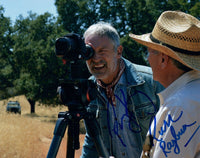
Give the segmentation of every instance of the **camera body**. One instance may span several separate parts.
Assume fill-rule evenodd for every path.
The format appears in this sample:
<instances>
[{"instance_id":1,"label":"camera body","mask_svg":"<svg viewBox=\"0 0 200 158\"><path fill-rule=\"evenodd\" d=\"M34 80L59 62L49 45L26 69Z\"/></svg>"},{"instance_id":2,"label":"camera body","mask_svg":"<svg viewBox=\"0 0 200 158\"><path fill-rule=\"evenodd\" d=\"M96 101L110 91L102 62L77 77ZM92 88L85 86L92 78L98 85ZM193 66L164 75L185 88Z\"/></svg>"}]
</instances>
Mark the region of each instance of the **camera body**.
<instances>
[{"instance_id":1,"label":"camera body","mask_svg":"<svg viewBox=\"0 0 200 158\"><path fill-rule=\"evenodd\" d=\"M89 45L85 44L83 40L80 36L80 35L74 33L70 33L63 37L57 39L55 45L55 50L56 56L61 57L65 60L70 61L70 70L69 79L66 80L60 79L60 85L57 90L59 97L63 104L69 107L69 110L75 111L79 111L84 109L88 104L90 101L96 98L96 85L93 81L86 79L82 71L85 65L85 60L91 59L94 54L94 49Z\"/></svg>"},{"instance_id":2,"label":"camera body","mask_svg":"<svg viewBox=\"0 0 200 158\"><path fill-rule=\"evenodd\" d=\"M71 34L68 34L63 37L59 38L56 40L55 49L56 54L58 57L62 57L63 59L67 59L71 61L76 61L81 59L86 60L90 59L94 54L94 52L93 48L89 45L84 43L84 42L80 35L73 33L69 33Z\"/></svg>"}]
</instances>

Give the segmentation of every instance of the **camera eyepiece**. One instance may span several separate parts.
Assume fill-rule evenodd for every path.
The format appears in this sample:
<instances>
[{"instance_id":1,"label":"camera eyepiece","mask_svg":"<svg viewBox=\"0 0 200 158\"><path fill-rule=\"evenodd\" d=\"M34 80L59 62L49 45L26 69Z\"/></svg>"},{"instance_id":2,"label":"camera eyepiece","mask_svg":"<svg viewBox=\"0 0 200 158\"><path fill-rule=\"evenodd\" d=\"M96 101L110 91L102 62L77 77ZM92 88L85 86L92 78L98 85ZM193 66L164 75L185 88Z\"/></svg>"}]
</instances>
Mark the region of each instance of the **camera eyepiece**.
<instances>
[{"instance_id":1,"label":"camera eyepiece","mask_svg":"<svg viewBox=\"0 0 200 158\"><path fill-rule=\"evenodd\" d=\"M85 44L80 35L73 33L69 34L68 34L65 36L57 39L55 45L55 49L56 55L65 59L74 60L81 60L79 59L87 60L91 58L94 54L94 52L93 48L89 45Z\"/></svg>"},{"instance_id":2,"label":"camera eyepiece","mask_svg":"<svg viewBox=\"0 0 200 158\"><path fill-rule=\"evenodd\" d=\"M90 45L86 44L86 51L84 56L85 60L87 60L91 58L94 54L94 50Z\"/></svg>"}]
</instances>

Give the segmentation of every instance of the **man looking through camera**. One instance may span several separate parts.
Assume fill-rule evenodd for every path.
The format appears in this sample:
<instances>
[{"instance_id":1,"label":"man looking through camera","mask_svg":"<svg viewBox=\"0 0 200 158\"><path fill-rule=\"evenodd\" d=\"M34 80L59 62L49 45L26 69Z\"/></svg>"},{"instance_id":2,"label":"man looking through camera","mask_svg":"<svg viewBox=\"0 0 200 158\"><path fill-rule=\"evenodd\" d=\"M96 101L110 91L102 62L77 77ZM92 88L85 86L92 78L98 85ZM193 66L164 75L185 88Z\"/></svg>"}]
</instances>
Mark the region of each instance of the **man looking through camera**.
<instances>
[{"instance_id":1,"label":"man looking through camera","mask_svg":"<svg viewBox=\"0 0 200 158\"><path fill-rule=\"evenodd\" d=\"M120 39L116 29L109 24L108 23L100 22L89 27L84 34L85 42L93 48L95 52L92 58L86 61L87 66L91 74L93 75L90 79L96 81L98 93L96 99L90 102L88 106L88 110L95 111L100 128L100 130L103 142L110 155L116 158L138 158L142 150L142 146L152 118L153 118L159 107L159 100L156 93L160 92L163 88L158 82L154 82L152 78L152 70L148 67L134 64L122 57L123 48L120 44ZM98 154L91 136L88 132L87 125L86 126L86 134L82 152L82 158L94 158L98 157Z\"/></svg>"}]
</instances>

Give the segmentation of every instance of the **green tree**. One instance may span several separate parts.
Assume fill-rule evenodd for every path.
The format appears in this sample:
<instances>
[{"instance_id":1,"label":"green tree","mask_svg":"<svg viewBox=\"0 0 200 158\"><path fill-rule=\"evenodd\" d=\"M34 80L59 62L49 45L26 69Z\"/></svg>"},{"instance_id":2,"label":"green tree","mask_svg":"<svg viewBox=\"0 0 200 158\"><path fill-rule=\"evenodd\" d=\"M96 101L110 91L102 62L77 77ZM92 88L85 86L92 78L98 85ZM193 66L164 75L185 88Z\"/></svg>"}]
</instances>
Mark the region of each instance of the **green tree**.
<instances>
[{"instance_id":1,"label":"green tree","mask_svg":"<svg viewBox=\"0 0 200 158\"><path fill-rule=\"evenodd\" d=\"M149 17L148 10L145 10L145 0L125 0L127 1L121 0L96 0L92 1L86 0L81 1L77 0L56 0L56 5L59 15L59 22L67 32L75 32L81 34L87 29L90 25L99 21L103 21L110 22L118 31L121 37L122 37L121 42L125 48L124 56L129 58L133 62L142 64L146 64L142 54L139 56L136 50L135 52L136 46L132 46L133 42L128 42L129 39L127 35L131 31L135 31L141 33L141 30L145 30L150 27L146 25L144 26L141 25L144 16ZM147 21L152 22L150 19ZM134 52L131 55L130 52Z\"/></svg>"},{"instance_id":2,"label":"green tree","mask_svg":"<svg viewBox=\"0 0 200 158\"><path fill-rule=\"evenodd\" d=\"M15 90L13 87L13 80L17 77L18 73L18 71L15 67L15 64L13 60L12 48L13 42L11 35L12 35L12 30L10 18L5 17L4 14L4 9L1 5L0 7L0 22L1 20L0 29L0 98L3 99L4 99L12 95L15 91Z\"/></svg>"},{"instance_id":3,"label":"green tree","mask_svg":"<svg viewBox=\"0 0 200 158\"><path fill-rule=\"evenodd\" d=\"M30 12L28 18L19 17L14 26L13 38L15 42L13 49L13 54L15 55L15 59L17 64L17 68L20 70L19 77L14 81L14 85L18 93L25 94L27 98L31 105L31 110L32 114L35 110L34 109L35 101L39 101L44 103L51 104L55 103L56 91L57 85L58 87L58 82L59 76L63 73L61 69L61 65L58 58L55 55L54 48L55 44L55 40L59 35L62 31L56 24L56 20L51 14L47 13L38 16Z\"/></svg>"},{"instance_id":4,"label":"green tree","mask_svg":"<svg viewBox=\"0 0 200 158\"><path fill-rule=\"evenodd\" d=\"M58 18L58 22L63 25L63 27L66 31L71 32L79 33L79 34L83 33L83 30L88 27L91 23L93 23L97 21L98 13L98 8L97 1L99 0L80 0L82 1L76 0L56 0L55 5L56 5L59 16Z\"/></svg>"},{"instance_id":5,"label":"green tree","mask_svg":"<svg viewBox=\"0 0 200 158\"><path fill-rule=\"evenodd\" d=\"M126 57L133 62L140 64L147 64L145 61L146 49L140 45L139 45L134 42L129 42L130 38L128 36L129 33L132 32L136 34L141 34L146 33L151 31L157 19L162 12L166 10L180 10L191 14L199 18L200 7L199 0L180 0L176 1L172 0L92 0L94 1L86 0L81 1L77 0L56 0L55 4L57 8L59 15L59 22L63 27L66 31L70 32L83 33L88 26L99 21L104 21L112 23L113 25L118 31L121 37L121 42L125 48L124 55Z\"/></svg>"},{"instance_id":6,"label":"green tree","mask_svg":"<svg viewBox=\"0 0 200 158\"><path fill-rule=\"evenodd\" d=\"M200 13L200 4L199 0L176 0L178 1L170 0L91 0L56 0L55 3L59 15L57 20L49 12L39 16L31 12L30 12L28 17L19 16L13 27L11 24L10 19L4 16L4 8L0 5L0 21L1 19L0 36L0 98L7 98L7 97L21 94L25 94L31 105L31 112L34 112L34 105L36 100L44 103L51 104L56 103L56 89L59 83L58 78L66 78L70 77L67 73L69 68L68 65L63 66L61 60L55 56L54 50L56 38L63 36L69 32L73 32L81 34L92 24L101 21L110 22L118 31L121 38L121 42L124 47L124 56L133 62L139 64L148 64L145 57L146 53L146 48L131 40L128 34L131 32L137 34L147 33L151 31L157 19L162 12L166 10L180 10L193 15L199 19Z\"/></svg>"}]
</instances>

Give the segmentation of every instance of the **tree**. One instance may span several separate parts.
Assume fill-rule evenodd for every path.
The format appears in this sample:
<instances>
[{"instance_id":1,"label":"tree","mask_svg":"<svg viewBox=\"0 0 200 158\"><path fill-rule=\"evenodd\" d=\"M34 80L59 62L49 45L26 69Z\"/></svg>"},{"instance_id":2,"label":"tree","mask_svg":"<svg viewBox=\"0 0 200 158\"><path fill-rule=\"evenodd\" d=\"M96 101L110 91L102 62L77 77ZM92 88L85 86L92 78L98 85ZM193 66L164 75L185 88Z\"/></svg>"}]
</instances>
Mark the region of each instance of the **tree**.
<instances>
[{"instance_id":1,"label":"tree","mask_svg":"<svg viewBox=\"0 0 200 158\"><path fill-rule=\"evenodd\" d=\"M130 39L128 35L131 32L137 34L150 33L157 19L162 12L166 10L180 10L193 15L199 19L200 11L200 4L199 0L176 0L178 1L170 0L91 0L56 0L55 3L59 15L58 19L47 13L38 16L34 13L30 12L28 17L19 16L13 27L11 24L10 19L4 16L4 9L0 5L0 18L1 22L0 33L0 87L0 98L5 98L16 95L25 94L31 105L31 112L34 112L34 107L35 101L50 104L56 104L57 96L56 91L60 78L66 78L70 76L67 74L69 68L68 65L63 66L61 60L55 56L54 50L56 38L63 36L67 33L72 32L82 34L90 25L99 21L103 21L110 22L119 32L121 39L121 43L124 47L124 54L123 56L135 63L146 65L146 48Z\"/></svg>"},{"instance_id":2,"label":"tree","mask_svg":"<svg viewBox=\"0 0 200 158\"><path fill-rule=\"evenodd\" d=\"M11 36L12 34L12 30L10 18L5 17L4 14L4 9L1 5L0 7L0 19L1 23L0 32L0 71L0 98L3 99L4 99L10 96L14 93L15 89L13 87L13 81L18 75L18 71L15 67L15 64L13 60L13 55L11 49L12 49L13 41Z\"/></svg>"},{"instance_id":3,"label":"tree","mask_svg":"<svg viewBox=\"0 0 200 158\"><path fill-rule=\"evenodd\" d=\"M63 25L63 28L68 32L73 32L77 33L82 34L84 29L88 27L91 23L93 23L97 21L98 13L98 0L92 0L94 1L88 0L80 0L82 1L76 0L56 0L55 5L56 5L59 16L58 18L58 22Z\"/></svg>"},{"instance_id":4,"label":"tree","mask_svg":"<svg viewBox=\"0 0 200 158\"><path fill-rule=\"evenodd\" d=\"M83 33L86 29L90 25L99 21L106 21L111 23L118 31L121 37L121 42L125 48L124 56L129 58L133 62L140 64L147 64L145 61L146 52L144 47L134 42L129 42L130 38L128 36L129 33L132 32L136 34L141 34L146 33L151 31L157 19L162 12L166 10L180 10L191 14L199 18L200 7L199 0L190 0L192 1L184 0L180 0L176 1L172 0L92 0L94 1L86 0L81 1L77 0L56 0L55 4L57 8L59 15L59 22L63 27L66 31L79 33Z\"/></svg>"},{"instance_id":5,"label":"tree","mask_svg":"<svg viewBox=\"0 0 200 158\"><path fill-rule=\"evenodd\" d=\"M17 93L25 94L27 98L31 105L31 114L34 110L35 101L39 101L45 103L51 104L55 103L56 91L58 84L58 80L59 76L63 73L61 69L61 63L60 65L57 58L55 55L54 50L55 40L59 34L58 32L60 31L56 24L54 17L48 13L38 16L30 12L27 18L20 17L16 22L14 27L13 38L15 42L13 49L13 54L15 55L15 59L17 64L17 67L20 71L19 76L14 82L14 86L16 87Z\"/></svg>"}]
</instances>

